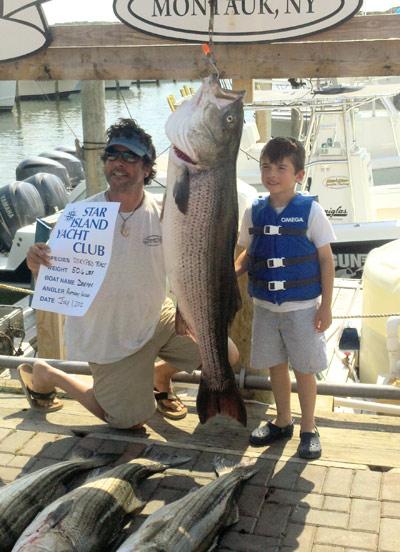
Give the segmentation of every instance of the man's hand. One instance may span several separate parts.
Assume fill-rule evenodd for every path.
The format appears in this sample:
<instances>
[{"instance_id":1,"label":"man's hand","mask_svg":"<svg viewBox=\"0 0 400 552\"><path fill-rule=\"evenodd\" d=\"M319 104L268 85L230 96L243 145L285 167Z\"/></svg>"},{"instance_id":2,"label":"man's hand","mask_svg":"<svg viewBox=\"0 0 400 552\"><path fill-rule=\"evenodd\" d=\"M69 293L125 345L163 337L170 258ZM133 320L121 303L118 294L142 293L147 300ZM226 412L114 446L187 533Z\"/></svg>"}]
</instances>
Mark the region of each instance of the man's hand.
<instances>
[{"instance_id":1,"label":"man's hand","mask_svg":"<svg viewBox=\"0 0 400 552\"><path fill-rule=\"evenodd\" d=\"M30 269L36 279L41 264L48 267L51 266L50 253L50 249L47 244L43 243L36 243L29 248L26 259L28 268Z\"/></svg>"}]
</instances>

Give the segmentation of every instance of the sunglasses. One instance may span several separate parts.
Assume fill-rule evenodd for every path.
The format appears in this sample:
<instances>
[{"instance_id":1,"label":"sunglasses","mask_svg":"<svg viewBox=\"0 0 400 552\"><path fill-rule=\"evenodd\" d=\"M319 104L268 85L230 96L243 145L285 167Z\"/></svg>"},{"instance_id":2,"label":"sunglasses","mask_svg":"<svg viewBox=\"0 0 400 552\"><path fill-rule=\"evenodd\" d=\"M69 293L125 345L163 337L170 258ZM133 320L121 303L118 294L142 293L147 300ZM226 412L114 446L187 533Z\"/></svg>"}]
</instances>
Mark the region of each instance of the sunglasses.
<instances>
[{"instance_id":1,"label":"sunglasses","mask_svg":"<svg viewBox=\"0 0 400 552\"><path fill-rule=\"evenodd\" d=\"M104 160L113 161L115 161L120 158L121 159L126 162L132 164L136 163L141 160L141 157L129 151L125 151L111 150L112 151L108 151L104 152Z\"/></svg>"}]
</instances>

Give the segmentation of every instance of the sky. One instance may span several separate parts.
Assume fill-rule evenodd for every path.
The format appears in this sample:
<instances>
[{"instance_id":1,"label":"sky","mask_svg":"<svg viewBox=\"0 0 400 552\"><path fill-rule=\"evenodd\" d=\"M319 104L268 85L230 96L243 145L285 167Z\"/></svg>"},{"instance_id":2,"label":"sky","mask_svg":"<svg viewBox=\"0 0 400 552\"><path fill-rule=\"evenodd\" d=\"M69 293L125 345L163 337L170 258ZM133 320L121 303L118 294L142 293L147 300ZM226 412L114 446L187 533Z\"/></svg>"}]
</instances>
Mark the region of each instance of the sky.
<instances>
[{"instance_id":1,"label":"sky","mask_svg":"<svg viewBox=\"0 0 400 552\"><path fill-rule=\"evenodd\" d=\"M66 22L91 21L115 21L117 20L113 12L113 0L51 0L43 4L43 8L46 14L47 19L50 24ZM400 6L400 0L364 0L363 9L370 11L384 11L392 7Z\"/></svg>"}]
</instances>

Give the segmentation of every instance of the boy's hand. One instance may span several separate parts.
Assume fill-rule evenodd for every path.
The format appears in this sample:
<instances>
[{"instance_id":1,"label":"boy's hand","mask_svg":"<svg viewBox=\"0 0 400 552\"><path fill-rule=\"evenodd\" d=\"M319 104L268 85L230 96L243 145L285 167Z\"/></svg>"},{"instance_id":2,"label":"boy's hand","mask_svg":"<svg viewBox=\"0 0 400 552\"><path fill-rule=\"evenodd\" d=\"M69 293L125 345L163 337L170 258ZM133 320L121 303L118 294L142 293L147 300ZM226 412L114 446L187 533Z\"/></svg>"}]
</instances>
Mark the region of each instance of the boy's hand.
<instances>
[{"instance_id":1,"label":"boy's hand","mask_svg":"<svg viewBox=\"0 0 400 552\"><path fill-rule=\"evenodd\" d=\"M315 328L317 332L323 332L329 328L332 322L332 314L330 306L326 306L321 304L317 310L315 318Z\"/></svg>"}]
</instances>

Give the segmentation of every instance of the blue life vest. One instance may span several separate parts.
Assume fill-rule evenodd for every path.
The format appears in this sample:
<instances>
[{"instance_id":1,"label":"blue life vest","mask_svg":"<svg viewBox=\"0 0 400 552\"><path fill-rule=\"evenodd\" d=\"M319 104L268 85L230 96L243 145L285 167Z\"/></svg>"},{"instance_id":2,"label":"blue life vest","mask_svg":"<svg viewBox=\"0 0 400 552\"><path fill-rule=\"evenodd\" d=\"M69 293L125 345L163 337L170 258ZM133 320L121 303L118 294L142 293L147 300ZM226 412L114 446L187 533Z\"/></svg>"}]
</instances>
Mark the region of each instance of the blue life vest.
<instances>
[{"instance_id":1,"label":"blue life vest","mask_svg":"<svg viewBox=\"0 0 400 552\"><path fill-rule=\"evenodd\" d=\"M257 199L252 205L252 219L253 227L248 230L253 237L249 252L250 259L249 272L249 293L252 297L278 304L289 301L299 301L312 299L318 297L321 293L321 278L316 246L306 237L309 216L314 197L297 194L279 215L270 204L268 198Z\"/></svg>"}]
</instances>

